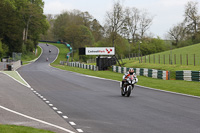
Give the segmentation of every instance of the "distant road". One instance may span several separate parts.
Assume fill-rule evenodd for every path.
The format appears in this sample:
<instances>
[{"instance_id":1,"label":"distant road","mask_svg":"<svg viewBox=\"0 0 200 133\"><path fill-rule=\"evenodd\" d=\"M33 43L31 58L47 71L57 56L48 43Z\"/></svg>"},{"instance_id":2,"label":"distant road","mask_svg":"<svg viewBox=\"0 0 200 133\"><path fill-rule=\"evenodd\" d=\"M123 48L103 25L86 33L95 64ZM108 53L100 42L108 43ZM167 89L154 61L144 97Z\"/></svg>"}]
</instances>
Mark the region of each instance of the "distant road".
<instances>
[{"instance_id":1,"label":"distant road","mask_svg":"<svg viewBox=\"0 0 200 133\"><path fill-rule=\"evenodd\" d=\"M40 58L34 63L23 67L18 70L22 76L31 86L33 88L47 99L66 116L70 118L67 119L68 122L73 122L77 125L72 125L76 129L81 129L87 133L200 133L200 99L173 94L147 89L140 87L135 87L130 98L120 96L119 83L114 81L92 78L75 73L56 69L49 66L48 64L56 58L58 50L53 46L47 46L44 44L40 44L44 52ZM49 62L45 62L47 57L49 58ZM51 49L52 53L48 53L49 49Z\"/></svg>"}]
</instances>

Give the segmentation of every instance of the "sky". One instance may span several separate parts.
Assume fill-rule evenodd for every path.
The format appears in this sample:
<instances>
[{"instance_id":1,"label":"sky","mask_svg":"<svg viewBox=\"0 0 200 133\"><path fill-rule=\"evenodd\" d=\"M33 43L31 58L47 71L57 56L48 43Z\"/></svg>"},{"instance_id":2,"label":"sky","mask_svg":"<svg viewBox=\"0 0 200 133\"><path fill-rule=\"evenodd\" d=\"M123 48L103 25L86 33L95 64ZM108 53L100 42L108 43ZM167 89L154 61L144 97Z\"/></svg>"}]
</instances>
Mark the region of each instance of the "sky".
<instances>
[{"instance_id":1,"label":"sky","mask_svg":"<svg viewBox=\"0 0 200 133\"><path fill-rule=\"evenodd\" d=\"M164 39L166 34L169 30L171 28L175 25L183 21L184 17L184 12L185 6L189 0L121 0L122 5L125 7L135 7L139 9L140 10L146 10L152 17L153 15L153 22L149 30L149 33L151 33L156 37L158 36ZM44 14L60 14L64 12L65 11L70 11L74 9L77 9L83 12L87 11L88 12L95 18L99 21L101 25L104 25L106 13L107 11L111 11L113 4L115 0L42 0L45 2L44 9ZM198 9L200 9L200 3L199 1ZM192 1L196 1L198 0L194 0Z\"/></svg>"}]
</instances>

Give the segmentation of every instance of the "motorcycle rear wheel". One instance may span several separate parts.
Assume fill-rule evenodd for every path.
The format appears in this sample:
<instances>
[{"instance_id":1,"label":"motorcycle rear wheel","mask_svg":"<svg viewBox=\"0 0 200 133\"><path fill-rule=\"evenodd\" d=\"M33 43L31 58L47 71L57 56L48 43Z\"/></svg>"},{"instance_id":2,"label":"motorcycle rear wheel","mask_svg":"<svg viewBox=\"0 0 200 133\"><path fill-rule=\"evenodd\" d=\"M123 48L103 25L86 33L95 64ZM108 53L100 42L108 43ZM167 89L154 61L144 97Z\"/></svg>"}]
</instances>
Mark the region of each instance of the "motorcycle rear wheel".
<instances>
[{"instance_id":1,"label":"motorcycle rear wheel","mask_svg":"<svg viewBox=\"0 0 200 133\"><path fill-rule=\"evenodd\" d=\"M125 94L123 90L121 88L121 95L124 96L125 96Z\"/></svg>"}]
</instances>

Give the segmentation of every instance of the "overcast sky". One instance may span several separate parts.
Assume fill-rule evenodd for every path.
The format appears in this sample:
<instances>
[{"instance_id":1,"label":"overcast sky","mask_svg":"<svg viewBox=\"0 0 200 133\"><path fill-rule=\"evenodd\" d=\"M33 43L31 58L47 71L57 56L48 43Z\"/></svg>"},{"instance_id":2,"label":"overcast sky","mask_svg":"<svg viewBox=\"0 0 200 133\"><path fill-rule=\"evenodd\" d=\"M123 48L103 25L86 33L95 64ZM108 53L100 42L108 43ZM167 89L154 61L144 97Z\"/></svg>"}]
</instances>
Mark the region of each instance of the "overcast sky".
<instances>
[{"instance_id":1,"label":"overcast sky","mask_svg":"<svg viewBox=\"0 0 200 133\"><path fill-rule=\"evenodd\" d=\"M150 32L154 34L156 38L156 36L158 36L164 39L164 36L171 27L176 24L183 21L184 10L185 6L189 0L121 0L124 7L135 7L141 10L145 9L146 10L153 16L154 16L153 23L150 29ZM70 11L74 9L77 9L81 11L87 11L103 25L104 25L105 16L106 12L111 10L114 2L114 0L42 0L45 2L44 11L45 14L60 14L64 11ZM199 2L198 8L200 9L200 4ZM195 1L200 1L198 0L192 0Z\"/></svg>"}]
</instances>

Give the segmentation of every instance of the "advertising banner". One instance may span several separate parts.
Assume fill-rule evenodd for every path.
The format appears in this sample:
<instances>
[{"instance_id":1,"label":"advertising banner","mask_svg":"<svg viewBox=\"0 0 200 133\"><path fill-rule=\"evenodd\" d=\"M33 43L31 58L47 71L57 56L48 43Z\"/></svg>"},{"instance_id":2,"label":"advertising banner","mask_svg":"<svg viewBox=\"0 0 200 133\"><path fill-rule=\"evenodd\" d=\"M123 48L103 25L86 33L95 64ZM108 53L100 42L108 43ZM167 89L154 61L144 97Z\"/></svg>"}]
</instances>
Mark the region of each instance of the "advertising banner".
<instances>
[{"instance_id":1,"label":"advertising banner","mask_svg":"<svg viewBox=\"0 0 200 133\"><path fill-rule=\"evenodd\" d=\"M85 54L88 55L115 55L115 48L113 47L86 47L85 50Z\"/></svg>"}]
</instances>

